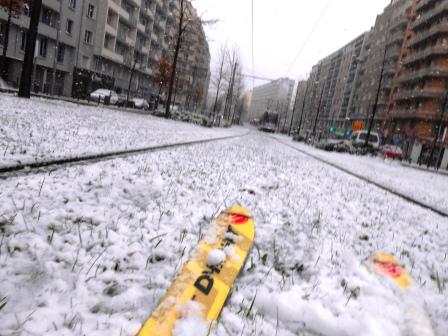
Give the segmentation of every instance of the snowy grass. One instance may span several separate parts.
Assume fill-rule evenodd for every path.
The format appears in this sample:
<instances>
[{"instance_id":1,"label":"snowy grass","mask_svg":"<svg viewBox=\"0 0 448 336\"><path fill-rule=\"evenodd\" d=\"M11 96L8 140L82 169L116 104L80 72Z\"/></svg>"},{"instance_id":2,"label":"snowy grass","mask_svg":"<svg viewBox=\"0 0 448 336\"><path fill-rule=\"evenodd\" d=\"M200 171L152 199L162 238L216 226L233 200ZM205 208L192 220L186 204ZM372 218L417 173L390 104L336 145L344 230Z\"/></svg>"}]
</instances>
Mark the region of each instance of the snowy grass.
<instances>
[{"instance_id":1,"label":"snowy grass","mask_svg":"<svg viewBox=\"0 0 448 336\"><path fill-rule=\"evenodd\" d=\"M56 171L46 175L24 176L0 182L0 268L0 298L7 302L0 314L3 335L101 335L110 334L133 335L154 309L214 216L222 209L235 203L245 205L254 215L256 227L255 245L213 335L379 335L406 335L404 313L408 297L418 301L424 300L430 317L438 335L444 335L448 329L447 257L448 227L445 219L280 145L275 141L255 134L241 139L166 151ZM404 297L366 271L361 262L375 251L390 252L401 258L422 290Z\"/></svg>"},{"instance_id":2,"label":"snowy grass","mask_svg":"<svg viewBox=\"0 0 448 336\"><path fill-rule=\"evenodd\" d=\"M231 135L242 132L239 128L227 129L209 129L194 125L154 117L147 115L118 111L102 106L85 106L67 102L34 98L27 100L0 93L0 166L10 165L44 160L129 149L141 148L153 145L159 145Z\"/></svg>"}]
</instances>

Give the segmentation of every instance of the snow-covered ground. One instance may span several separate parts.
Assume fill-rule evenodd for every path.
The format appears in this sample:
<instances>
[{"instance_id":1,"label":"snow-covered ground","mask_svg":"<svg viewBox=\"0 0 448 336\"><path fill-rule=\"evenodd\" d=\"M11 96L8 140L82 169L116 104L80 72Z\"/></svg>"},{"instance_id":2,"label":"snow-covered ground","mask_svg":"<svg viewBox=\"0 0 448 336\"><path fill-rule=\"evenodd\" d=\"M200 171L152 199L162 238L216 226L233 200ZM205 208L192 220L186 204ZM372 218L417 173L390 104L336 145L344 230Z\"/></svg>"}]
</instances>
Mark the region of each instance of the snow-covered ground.
<instances>
[{"instance_id":1,"label":"snow-covered ground","mask_svg":"<svg viewBox=\"0 0 448 336\"><path fill-rule=\"evenodd\" d=\"M299 142L293 142L290 138L280 135L275 135L274 137L305 152L337 165L343 168L365 177L384 186L409 196L425 204L429 205L448 214L448 175L431 172L403 166L399 161L379 157L359 156L344 153L328 152L314 148Z\"/></svg>"},{"instance_id":2,"label":"snow-covered ground","mask_svg":"<svg viewBox=\"0 0 448 336\"><path fill-rule=\"evenodd\" d=\"M0 93L0 166L13 165L19 162L26 163L64 157L69 157L145 147L178 142L198 140L214 137L221 137L241 133L242 129L209 129L194 125L180 122L170 121L142 114L122 112L102 106L86 106L60 101L37 98L25 100L9 95Z\"/></svg>"},{"instance_id":3,"label":"snow-covered ground","mask_svg":"<svg viewBox=\"0 0 448 336\"><path fill-rule=\"evenodd\" d=\"M75 166L45 174L22 176L0 182L0 300L5 297L6 305L0 312L1 335L133 335L154 309L216 213L230 205L240 203L252 211L256 225L255 245L213 335L407 335L405 324L406 298L423 298L437 335L446 335L448 331L448 293L446 287L448 276L448 220L279 144L276 140L254 133L242 138L112 160L86 166ZM401 258L421 289L421 293L400 294L365 270L361 261L376 251L390 252ZM395 177L398 183L409 183L404 173ZM352 165L364 169L361 161L352 161ZM183 124L182 129L187 130L192 126Z\"/></svg>"}]
</instances>

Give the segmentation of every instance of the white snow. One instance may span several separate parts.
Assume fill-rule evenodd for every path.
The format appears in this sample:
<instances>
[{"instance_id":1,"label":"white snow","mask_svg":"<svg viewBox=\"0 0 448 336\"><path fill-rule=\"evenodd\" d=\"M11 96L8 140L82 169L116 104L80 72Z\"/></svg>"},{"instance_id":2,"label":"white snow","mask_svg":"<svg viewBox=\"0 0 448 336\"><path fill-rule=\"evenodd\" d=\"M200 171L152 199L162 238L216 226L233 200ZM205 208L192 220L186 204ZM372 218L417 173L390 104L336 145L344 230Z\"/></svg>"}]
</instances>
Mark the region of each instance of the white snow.
<instances>
[{"instance_id":1,"label":"white snow","mask_svg":"<svg viewBox=\"0 0 448 336\"><path fill-rule=\"evenodd\" d=\"M241 129L237 128L227 129L209 129L194 125L174 121L170 121L139 113L122 112L102 106L87 106L66 102L35 98L28 100L22 100L14 96L0 93L0 167L12 165L65 157L70 157L129 149L142 148L158 145L220 137L243 133Z\"/></svg>"},{"instance_id":2,"label":"white snow","mask_svg":"<svg viewBox=\"0 0 448 336\"><path fill-rule=\"evenodd\" d=\"M227 256L225 252L222 250L214 249L209 252L207 256L207 265L210 266L217 266L223 264L225 261Z\"/></svg>"},{"instance_id":3,"label":"white snow","mask_svg":"<svg viewBox=\"0 0 448 336\"><path fill-rule=\"evenodd\" d=\"M173 332L173 336L206 336L208 332L209 327L207 322L202 318L202 314L203 308L201 304L193 301L190 301L180 307L179 308L181 317L176 323Z\"/></svg>"},{"instance_id":4,"label":"white snow","mask_svg":"<svg viewBox=\"0 0 448 336\"><path fill-rule=\"evenodd\" d=\"M291 139L281 135L275 135L274 137L299 149L360 175L391 189L402 193L408 195L421 202L448 213L448 174L443 172L437 173L402 165L396 160L385 159L380 157L360 156L352 155L345 153L326 152L298 142L291 141Z\"/></svg>"},{"instance_id":5,"label":"white snow","mask_svg":"<svg viewBox=\"0 0 448 336\"><path fill-rule=\"evenodd\" d=\"M255 245L234 287L233 292L212 335L392 335L405 335L406 299L416 300L425 307L437 335L446 335L448 328L448 224L446 219L284 146L272 138L254 132L243 138L168 150L43 173L0 180L0 300L6 296L6 305L0 312L1 335L134 335L156 306L206 230L214 215L232 204L239 203L251 210L256 226ZM362 264L363 260L378 251L390 252L401 259L420 289L404 296L387 283L370 274ZM395 187L406 187L411 175L416 177L415 186L419 197L431 197L430 203L446 200L445 176L416 171L403 167L381 168L384 163L379 161L380 179L393 181ZM42 119L42 129L55 129L64 118L58 118L57 104L31 100L36 106L43 105L54 118ZM162 141L176 133L189 134L193 126L180 124L171 132L163 125L163 136L147 134L147 143ZM360 158L346 156L347 165L367 173L366 163ZM121 119L121 128L131 130L137 121L127 115ZM119 113L104 111L104 127L91 137L98 137L107 129L110 116ZM35 119L31 112L23 108L23 124ZM187 316L185 321L197 327L202 321ZM426 192L422 185L430 180L435 189ZM81 143L75 131L66 141ZM105 149L92 143L89 150ZM48 136L48 148L57 148ZM189 329L181 324L179 332ZM81 113L74 105L73 114ZM59 154L70 153L64 149Z\"/></svg>"}]
</instances>

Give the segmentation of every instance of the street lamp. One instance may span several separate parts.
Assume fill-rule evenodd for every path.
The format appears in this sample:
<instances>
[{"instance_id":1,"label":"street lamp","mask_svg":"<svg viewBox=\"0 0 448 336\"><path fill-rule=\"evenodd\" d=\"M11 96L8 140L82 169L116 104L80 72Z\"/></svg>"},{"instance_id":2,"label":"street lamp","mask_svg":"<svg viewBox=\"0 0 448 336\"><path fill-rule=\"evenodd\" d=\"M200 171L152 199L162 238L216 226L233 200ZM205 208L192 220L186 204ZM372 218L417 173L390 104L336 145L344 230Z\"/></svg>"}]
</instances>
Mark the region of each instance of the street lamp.
<instances>
[{"instance_id":1,"label":"street lamp","mask_svg":"<svg viewBox=\"0 0 448 336\"><path fill-rule=\"evenodd\" d=\"M437 135L435 137L429 159L427 164L427 168L429 168L429 166L432 160L435 150L436 145L439 139L441 134L443 135L442 131L443 125L443 121L445 113L447 108L448 102L448 90L443 97L443 102L441 105L442 110L441 112L441 116L439 124L438 131ZM441 154L441 149L440 147L437 159L435 163L435 168L438 169L438 164L440 160ZM441 140L443 143L443 138Z\"/></svg>"},{"instance_id":2,"label":"street lamp","mask_svg":"<svg viewBox=\"0 0 448 336\"><path fill-rule=\"evenodd\" d=\"M320 109L323 96L325 86L325 82L324 85L323 84L319 100L317 111L314 123L312 135L313 139L315 139L316 128L318 119L320 113Z\"/></svg>"},{"instance_id":3,"label":"street lamp","mask_svg":"<svg viewBox=\"0 0 448 336\"><path fill-rule=\"evenodd\" d=\"M306 100L308 94L308 90L311 85L307 81L305 93L303 100L302 106L300 119L297 133L300 137L300 133L303 119L304 111Z\"/></svg>"}]
</instances>

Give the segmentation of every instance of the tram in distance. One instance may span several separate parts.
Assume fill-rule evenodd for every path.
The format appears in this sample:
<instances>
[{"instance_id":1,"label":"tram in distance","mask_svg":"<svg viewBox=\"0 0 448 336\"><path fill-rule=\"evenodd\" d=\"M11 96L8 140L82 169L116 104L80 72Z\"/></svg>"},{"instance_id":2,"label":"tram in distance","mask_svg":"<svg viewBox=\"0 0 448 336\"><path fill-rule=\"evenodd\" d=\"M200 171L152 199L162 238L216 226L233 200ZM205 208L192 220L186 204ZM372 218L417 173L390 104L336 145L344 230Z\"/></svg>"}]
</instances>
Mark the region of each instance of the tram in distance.
<instances>
[{"instance_id":1,"label":"tram in distance","mask_svg":"<svg viewBox=\"0 0 448 336\"><path fill-rule=\"evenodd\" d=\"M276 130L279 119L279 114L275 112L268 112L268 111L264 113L259 122L258 130L265 132L269 132L274 133Z\"/></svg>"}]
</instances>

